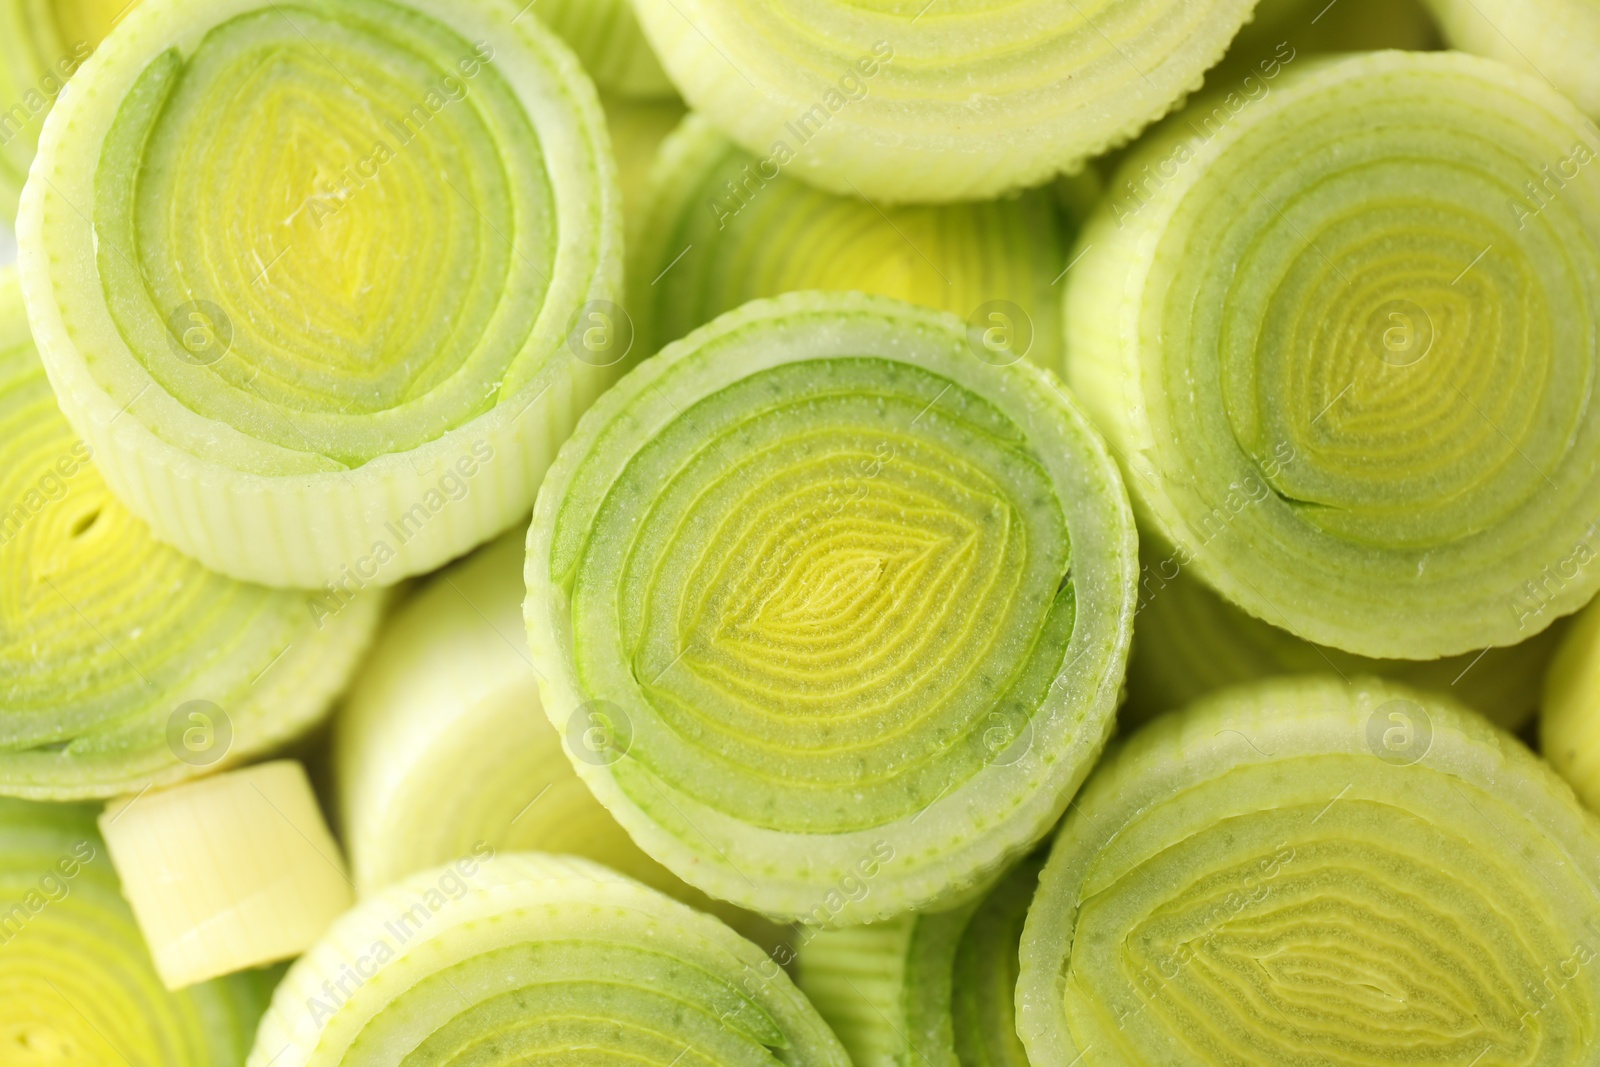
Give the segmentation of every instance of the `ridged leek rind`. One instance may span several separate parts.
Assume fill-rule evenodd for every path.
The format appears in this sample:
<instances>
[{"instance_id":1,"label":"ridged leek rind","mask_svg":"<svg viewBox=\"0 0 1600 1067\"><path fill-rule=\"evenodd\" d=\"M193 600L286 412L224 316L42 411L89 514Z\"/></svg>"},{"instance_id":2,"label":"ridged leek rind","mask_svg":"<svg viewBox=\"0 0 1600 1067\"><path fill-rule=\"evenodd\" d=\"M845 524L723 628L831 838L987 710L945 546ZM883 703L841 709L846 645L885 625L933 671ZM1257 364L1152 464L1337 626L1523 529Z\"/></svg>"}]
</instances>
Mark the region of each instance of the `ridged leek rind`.
<instances>
[{"instance_id":1,"label":"ridged leek rind","mask_svg":"<svg viewBox=\"0 0 1600 1067\"><path fill-rule=\"evenodd\" d=\"M362 903L338 922L325 939L291 967L261 1024L250 1067L413 1067L441 1063L504 1064L540 1062L630 1063L656 1067L850 1067L838 1041L776 963L715 919L588 861L530 853L490 854L414 875Z\"/></svg>"},{"instance_id":2,"label":"ridged leek rind","mask_svg":"<svg viewBox=\"0 0 1600 1067\"><path fill-rule=\"evenodd\" d=\"M1027 1067L1027 1059L1015 1029L1014 1003L1020 934L1044 858L1040 853L1023 861L983 898L946 912L906 914L881 923L828 930L802 929L797 967L799 984L847 1048L856 1067Z\"/></svg>"},{"instance_id":3,"label":"ridged leek rind","mask_svg":"<svg viewBox=\"0 0 1600 1067\"><path fill-rule=\"evenodd\" d=\"M63 1067L121 1064L130 1067L237 1067L242 1064L280 970L251 971L170 994L159 981L95 826L96 808L83 804L47 804L0 797L0 1059L9 1064Z\"/></svg>"},{"instance_id":4,"label":"ridged leek rind","mask_svg":"<svg viewBox=\"0 0 1600 1067\"><path fill-rule=\"evenodd\" d=\"M663 146L655 168L644 218L629 254L629 304L640 345L649 353L749 300L795 290L855 290L903 299L1012 331L1021 353L1041 366L1061 370L1060 287L1070 227L1050 190L1033 190L1008 199L973 203L878 208L854 195L838 196L815 188L761 161L727 139L700 115L690 115Z\"/></svg>"},{"instance_id":5,"label":"ridged leek rind","mask_svg":"<svg viewBox=\"0 0 1600 1067\"><path fill-rule=\"evenodd\" d=\"M8 226L15 216L19 198L46 114L68 80L129 5L128 0L0 0L0 226Z\"/></svg>"},{"instance_id":6,"label":"ridged leek rind","mask_svg":"<svg viewBox=\"0 0 1600 1067\"><path fill-rule=\"evenodd\" d=\"M321 610L303 594L242 583L219 576L152 538L148 529L113 498L101 480L97 454L63 420L30 337L15 271L0 274L0 542L0 794L55 800L111 796L189 777L257 755L300 734L322 717L351 674L376 627L382 597L375 593L348 601L341 611Z\"/></svg>"},{"instance_id":7,"label":"ridged leek rind","mask_svg":"<svg viewBox=\"0 0 1600 1067\"><path fill-rule=\"evenodd\" d=\"M1539 732L1540 750L1589 807L1600 812L1600 604L1591 604L1577 616L1553 657L1542 690Z\"/></svg>"},{"instance_id":8,"label":"ridged leek rind","mask_svg":"<svg viewBox=\"0 0 1600 1067\"><path fill-rule=\"evenodd\" d=\"M769 946L779 940L779 931L754 917L708 899L642 853L574 772L560 736L543 713L521 617L526 533L519 527L434 576L389 616L334 725L335 788L355 885L363 898L410 874L468 855L484 844L498 851L536 851L583 856L720 917L746 935Z\"/></svg>"},{"instance_id":9,"label":"ridged leek rind","mask_svg":"<svg viewBox=\"0 0 1600 1067\"><path fill-rule=\"evenodd\" d=\"M1154 722L1101 763L1063 821L1022 933L1017 1028L1034 1067L1243 1063L1335 1067L1385 1063L1574 1065L1592 1063L1600 998L1600 827L1555 774L1516 740L1454 702L1374 679L1345 684L1331 676L1238 687Z\"/></svg>"},{"instance_id":10,"label":"ridged leek rind","mask_svg":"<svg viewBox=\"0 0 1600 1067\"><path fill-rule=\"evenodd\" d=\"M1378 660L1312 644L1247 614L1181 571L1169 582L1158 577L1165 560L1145 563L1129 668L1127 701L1118 713L1124 726L1184 706L1217 689L1272 676L1337 673L1346 679L1370 674L1449 695L1513 732L1527 722L1538 706L1538 695L1545 673L1565 628L1558 624L1517 645L1482 650L1436 660Z\"/></svg>"},{"instance_id":11,"label":"ridged leek rind","mask_svg":"<svg viewBox=\"0 0 1600 1067\"><path fill-rule=\"evenodd\" d=\"M675 91L644 37L628 0L536 0L523 9L535 14L573 49L599 88L606 92L632 98L658 98L675 96Z\"/></svg>"},{"instance_id":12,"label":"ridged leek rind","mask_svg":"<svg viewBox=\"0 0 1600 1067\"><path fill-rule=\"evenodd\" d=\"M1590 0L1425 0L1437 19L1450 46L1526 69L1545 79L1569 96L1591 118L1600 120L1600 67L1595 61L1600 52L1600 8Z\"/></svg>"},{"instance_id":13,"label":"ridged leek rind","mask_svg":"<svg viewBox=\"0 0 1600 1067\"><path fill-rule=\"evenodd\" d=\"M1128 139L1196 88L1250 14L1256 0L1088 0L1065 4L1039 0L957 3L917 0L860 4L821 0L635 0L639 20L667 71L689 104L749 151L828 191L886 202L937 202L982 199L1041 183Z\"/></svg>"},{"instance_id":14,"label":"ridged leek rind","mask_svg":"<svg viewBox=\"0 0 1600 1067\"><path fill-rule=\"evenodd\" d=\"M101 815L98 825L162 982L171 990L295 956L313 945L352 901L352 886L302 765L295 760L276 760L113 801Z\"/></svg>"},{"instance_id":15,"label":"ridged leek rind","mask_svg":"<svg viewBox=\"0 0 1600 1067\"><path fill-rule=\"evenodd\" d=\"M582 409L615 374L615 357L577 343L619 285L621 224L615 175L595 90L568 49L533 17L516 20L495 0L312 0L289 9L261 0L158 0L138 6L81 69L48 120L17 224L24 287L41 352L66 416L93 446L109 486L158 536L216 570L243 580L308 587L351 581L378 586L436 567L508 527L529 509L539 476Z\"/></svg>"},{"instance_id":16,"label":"ridged leek rind","mask_svg":"<svg viewBox=\"0 0 1600 1067\"><path fill-rule=\"evenodd\" d=\"M1237 605L1310 641L1377 658L1431 659L1520 642L1586 602L1600 585L1600 568L1590 567L1600 506L1600 413L1593 401L1600 322L1600 167L1600 134L1548 84L1493 62L1456 53L1386 53L1298 62L1256 101L1202 100L1129 157L1081 239L1082 259L1069 275L1065 309L1068 379L1119 455L1147 538Z\"/></svg>"},{"instance_id":17,"label":"ridged leek rind","mask_svg":"<svg viewBox=\"0 0 1600 1067\"><path fill-rule=\"evenodd\" d=\"M1125 663L1136 557L1130 511L1105 445L1052 376L1024 361L996 364L956 317L864 294L796 293L743 305L640 364L586 416L542 487L529 536L526 619L546 712L564 735L589 740L569 753L579 774L642 848L688 883L764 915L845 926L966 897L1056 821L1103 743Z\"/></svg>"}]
</instances>

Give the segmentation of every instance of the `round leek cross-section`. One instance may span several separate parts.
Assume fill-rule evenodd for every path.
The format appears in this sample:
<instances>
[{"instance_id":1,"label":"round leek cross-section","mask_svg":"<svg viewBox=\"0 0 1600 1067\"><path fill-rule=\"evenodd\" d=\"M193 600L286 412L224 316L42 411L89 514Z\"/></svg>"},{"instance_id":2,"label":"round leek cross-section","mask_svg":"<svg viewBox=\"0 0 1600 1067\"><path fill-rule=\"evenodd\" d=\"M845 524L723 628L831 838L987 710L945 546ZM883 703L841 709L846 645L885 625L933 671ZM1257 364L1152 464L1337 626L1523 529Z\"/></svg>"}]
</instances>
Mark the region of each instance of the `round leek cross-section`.
<instances>
[{"instance_id":1,"label":"round leek cross-section","mask_svg":"<svg viewBox=\"0 0 1600 1067\"><path fill-rule=\"evenodd\" d=\"M1021 863L981 900L944 912L906 914L881 923L830 930L801 929L797 967L799 984L850 1052L855 1067L1028 1067L1028 1059L1016 1033L1014 1005L1020 935L1044 857L1039 853Z\"/></svg>"},{"instance_id":2,"label":"round leek cross-section","mask_svg":"<svg viewBox=\"0 0 1600 1067\"><path fill-rule=\"evenodd\" d=\"M0 190L0 218L7 226L15 216L17 203L47 113L69 78L130 5L133 0L0 0L0 109Z\"/></svg>"},{"instance_id":3,"label":"round leek cross-section","mask_svg":"<svg viewBox=\"0 0 1600 1067\"><path fill-rule=\"evenodd\" d=\"M717 920L586 860L533 853L487 854L416 874L360 904L336 923L325 939L292 966L263 1018L249 1067L421 1067L434 1064L627 1063L656 1067L850 1067L839 1042L777 964Z\"/></svg>"},{"instance_id":4,"label":"round leek cross-section","mask_svg":"<svg viewBox=\"0 0 1600 1067\"><path fill-rule=\"evenodd\" d=\"M169 993L159 980L96 829L94 806L0 799L0 1002L0 1061L44 1067L81 1067L93 1064L161 1065L165 1067L240 1067L281 968L247 972Z\"/></svg>"},{"instance_id":5,"label":"round leek cross-section","mask_svg":"<svg viewBox=\"0 0 1600 1067\"><path fill-rule=\"evenodd\" d=\"M1594 398L1600 364L1600 183L1600 134L1548 84L1493 62L1456 53L1386 53L1299 62L1264 96L1235 111L1225 100L1201 100L1130 157L1082 236L1082 259L1069 274L1065 309L1068 379L1114 445L1150 541L1246 612L1319 644L1377 658L1429 659L1522 642L1580 606L1600 588L1595 519L1600 513L1600 409Z\"/></svg>"},{"instance_id":6,"label":"round leek cross-section","mask_svg":"<svg viewBox=\"0 0 1600 1067\"><path fill-rule=\"evenodd\" d=\"M526 618L546 712L565 738L577 772L648 854L703 891L773 917L843 926L961 897L1046 832L1067 804L1105 739L1126 659L1136 560L1131 512L1105 445L1052 377L1024 361L995 365L954 316L862 294L796 293L729 312L633 370L583 420L542 487L529 536Z\"/></svg>"},{"instance_id":7,"label":"round leek cross-section","mask_svg":"<svg viewBox=\"0 0 1600 1067\"><path fill-rule=\"evenodd\" d=\"M1437 19L1450 46L1518 66L1550 81L1579 105L1592 118L1600 120L1600 66L1595 61L1600 52L1600 6L1592 0L1425 0Z\"/></svg>"},{"instance_id":8,"label":"round leek cross-section","mask_svg":"<svg viewBox=\"0 0 1600 1067\"><path fill-rule=\"evenodd\" d=\"M883 201L934 202L983 198L1041 183L1128 139L1201 84L1203 72L1218 60L1255 6L1255 0L1081 0L1075 3L1026 0L849 3L829 0L634 0L639 19L664 67L689 103L752 153L824 189Z\"/></svg>"},{"instance_id":9,"label":"round leek cross-section","mask_svg":"<svg viewBox=\"0 0 1600 1067\"><path fill-rule=\"evenodd\" d=\"M0 273L0 502L0 724L0 793L51 800L111 796L200 774L264 751L312 726L342 688L375 629L382 598L378 591L345 600L335 611L318 598L225 579L152 539L148 529L107 493L91 448L63 419L30 339L15 272Z\"/></svg>"},{"instance_id":10,"label":"round leek cross-section","mask_svg":"<svg viewBox=\"0 0 1600 1067\"><path fill-rule=\"evenodd\" d=\"M1146 727L1100 764L1063 822L1026 920L1017 997L1019 1033L1034 1067L1250 1063L1342 1067L1388 1063L1574 1065L1592 1063L1595 1013L1600 1012L1600 828L1556 775L1514 739L1454 702L1372 679L1347 685L1331 677L1283 680L1229 690Z\"/></svg>"},{"instance_id":11,"label":"round leek cross-section","mask_svg":"<svg viewBox=\"0 0 1600 1067\"><path fill-rule=\"evenodd\" d=\"M596 93L568 49L533 17L515 20L494 0L311 0L288 7L259 0L160 0L138 6L81 69L46 124L17 225L29 316L65 415L93 446L110 488L164 540L223 574L271 585L386 584L436 566L509 526L530 508L539 476L582 409L613 376L620 354L574 341L591 315L606 315L620 272L621 212Z\"/></svg>"},{"instance_id":12,"label":"round leek cross-section","mask_svg":"<svg viewBox=\"0 0 1600 1067\"><path fill-rule=\"evenodd\" d=\"M1182 707L1219 688L1273 676L1337 673L1347 679L1368 674L1447 694L1514 731L1528 721L1537 707L1540 686L1565 627L1558 624L1515 646L1491 648L1435 660L1374 659L1310 643L1247 614L1181 571L1166 581L1161 574L1172 574L1172 559L1146 561L1140 585L1141 600L1129 662L1127 699L1118 714L1123 725Z\"/></svg>"},{"instance_id":13,"label":"round leek cross-section","mask_svg":"<svg viewBox=\"0 0 1600 1067\"><path fill-rule=\"evenodd\" d=\"M838 196L816 189L737 147L699 115L691 115L662 147L640 233L630 248L628 300L639 340L647 354L748 300L801 289L856 290L893 297L952 312L989 332L993 345L1059 371L1060 367L1060 278L1066 264L1067 223L1050 190L1033 190L1014 198L976 203L878 208L856 196Z\"/></svg>"}]
</instances>

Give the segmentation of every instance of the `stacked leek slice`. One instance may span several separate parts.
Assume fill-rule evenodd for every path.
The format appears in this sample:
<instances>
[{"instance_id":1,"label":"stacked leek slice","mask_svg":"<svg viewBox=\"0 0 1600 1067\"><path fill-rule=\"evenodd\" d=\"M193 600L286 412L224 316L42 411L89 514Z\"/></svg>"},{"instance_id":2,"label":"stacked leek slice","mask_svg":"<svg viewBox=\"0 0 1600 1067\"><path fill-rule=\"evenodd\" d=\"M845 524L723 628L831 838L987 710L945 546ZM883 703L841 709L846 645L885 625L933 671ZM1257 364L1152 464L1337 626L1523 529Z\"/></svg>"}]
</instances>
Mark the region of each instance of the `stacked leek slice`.
<instances>
[{"instance_id":1,"label":"stacked leek slice","mask_svg":"<svg viewBox=\"0 0 1600 1067\"><path fill-rule=\"evenodd\" d=\"M1600 68L1594 61L1600 50L1600 9L1590 0L1424 0L1438 20L1451 47L1487 56L1537 74L1564 92L1592 118L1600 119Z\"/></svg>"},{"instance_id":2,"label":"stacked leek slice","mask_svg":"<svg viewBox=\"0 0 1600 1067\"><path fill-rule=\"evenodd\" d=\"M1600 1005L1600 830L1561 781L1518 742L1451 702L1376 680L1345 685L1333 678L1276 682L1232 690L1146 727L1100 765L1066 818L1045 866L1021 941L1017 1028L1033 1067L1163 1064L1590 1063Z\"/></svg>"},{"instance_id":3,"label":"stacked leek slice","mask_svg":"<svg viewBox=\"0 0 1600 1067\"><path fill-rule=\"evenodd\" d=\"M325 940L291 967L260 1027L250 1067L389 1067L393 1064L575 1062L626 1062L664 1067L849 1067L850 1061L832 1033L776 964L720 922L585 860L532 853L506 853L421 872L368 899L338 922Z\"/></svg>"},{"instance_id":4,"label":"stacked leek slice","mask_svg":"<svg viewBox=\"0 0 1600 1067\"><path fill-rule=\"evenodd\" d=\"M1567 166L1576 176L1548 196L1534 190L1549 168L1600 152L1600 132L1547 84L1493 62L1458 54L1388 52L1299 63L1265 96L1238 109L1205 100L1132 154L1082 238L1083 260L1071 273L1065 308L1069 380L1117 451L1151 544L1247 612L1308 640L1370 657L1429 659L1521 642L1585 603L1600 586L1595 519L1600 513L1600 415L1593 389L1600 367L1600 168Z\"/></svg>"},{"instance_id":5,"label":"stacked leek slice","mask_svg":"<svg viewBox=\"0 0 1600 1067\"><path fill-rule=\"evenodd\" d=\"M246 972L171 993L162 986L113 873L90 806L0 799L0 1014L0 1061L10 1064L69 1065L125 1064L170 1067L235 1067L242 1064L280 969Z\"/></svg>"},{"instance_id":6,"label":"stacked leek slice","mask_svg":"<svg viewBox=\"0 0 1600 1067\"><path fill-rule=\"evenodd\" d=\"M593 739L568 751L580 776L644 850L693 886L772 917L843 926L963 897L1040 837L1059 816L1105 739L1122 676L1133 608L1134 532L1123 488L1103 444L1053 378L1026 362L996 361L956 317L861 294L796 293L731 311L631 371L583 420L542 487L528 541L526 620L546 713L565 736Z\"/></svg>"},{"instance_id":7,"label":"stacked leek slice","mask_svg":"<svg viewBox=\"0 0 1600 1067\"><path fill-rule=\"evenodd\" d=\"M664 145L654 171L648 204L629 256L629 302L640 344L649 352L749 300L801 289L860 290L950 311L995 336L998 344L1045 367L1060 370L1059 279L1066 264L1066 221L1049 190L1032 190L1017 197L987 202L880 208L856 196L835 196L813 187L739 148L698 115L691 115Z\"/></svg>"},{"instance_id":8,"label":"stacked leek slice","mask_svg":"<svg viewBox=\"0 0 1600 1067\"><path fill-rule=\"evenodd\" d=\"M628 0L544 0L521 11L534 13L571 47L601 91L627 98L660 98L674 95L673 87L643 36Z\"/></svg>"},{"instance_id":9,"label":"stacked leek slice","mask_svg":"<svg viewBox=\"0 0 1600 1067\"><path fill-rule=\"evenodd\" d=\"M15 272L0 273L0 500L8 501L0 528L0 793L44 799L105 797L191 776L261 753L308 729L340 691L374 631L382 599L376 592L332 605L319 596L256 586L221 577L151 538L148 530L110 495L91 456L100 458L62 419L29 335Z\"/></svg>"},{"instance_id":10,"label":"stacked leek slice","mask_svg":"<svg viewBox=\"0 0 1600 1067\"><path fill-rule=\"evenodd\" d=\"M1255 0L1092 0L1063 4L1040 0L998 0L992 3L843 3L825 0L635 0L640 23L685 99L748 151L826 190L892 202L940 202L988 197L1043 182L1130 138L1201 84L1203 72L1218 60L1255 5Z\"/></svg>"},{"instance_id":11,"label":"stacked leek slice","mask_svg":"<svg viewBox=\"0 0 1600 1067\"><path fill-rule=\"evenodd\" d=\"M580 411L614 375L619 354L585 345L592 316L606 316L619 281L621 224L615 175L595 90L568 49L533 17L514 19L497 0L310 0L291 9L261 0L162 0L138 6L81 70L46 124L17 224L30 318L64 413L90 444L112 490L164 540L228 576L278 585L383 585L439 565L507 527L529 509L539 476Z\"/></svg>"}]
</instances>

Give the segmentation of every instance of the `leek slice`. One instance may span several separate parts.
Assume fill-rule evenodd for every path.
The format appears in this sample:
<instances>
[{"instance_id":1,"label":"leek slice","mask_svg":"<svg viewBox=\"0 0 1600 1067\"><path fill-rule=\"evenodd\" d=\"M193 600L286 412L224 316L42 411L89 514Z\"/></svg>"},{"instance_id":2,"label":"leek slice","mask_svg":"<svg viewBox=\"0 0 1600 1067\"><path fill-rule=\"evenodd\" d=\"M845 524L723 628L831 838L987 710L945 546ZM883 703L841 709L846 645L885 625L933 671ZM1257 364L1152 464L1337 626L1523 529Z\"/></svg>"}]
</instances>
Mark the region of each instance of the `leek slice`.
<instances>
[{"instance_id":1,"label":"leek slice","mask_svg":"<svg viewBox=\"0 0 1600 1067\"><path fill-rule=\"evenodd\" d=\"M1337 673L1345 679L1369 674L1449 695L1513 732L1526 723L1537 709L1539 688L1565 628L1559 623L1520 644L1433 660L1388 660L1368 658L1306 642L1231 605L1200 582L1181 572L1171 582L1157 578L1164 560L1146 563L1129 667L1127 701L1119 712L1124 724L1146 720L1159 712L1180 708L1219 688L1272 676Z\"/></svg>"},{"instance_id":2,"label":"leek slice","mask_svg":"<svg viewBox=\"0 0 1600 1067\"><path fill-rule=\"evenodd\" d=\"M16 214L17 204L46 114L68 80L129 5L128 0L0 0L0 215L7 226Z\"/></svg>"},{"instance_id":3,"label":"leek slice","mask_svg":"<svg viewBox=\"0 0 1600 1067\"><path fill-rule=\"evenodd\" d=\"M799 293L745 304L632 370L585 418L542 487L528 539L526 620L546 713L564 736L587 739L568 751L580 776L647 853L702 891L774 918L846 926L964 897L1049 830L1103 745L1126 660L1136 560L1131 512L1103 443L1051 376L1025 362L987 362L988 350L952 316L862 294Z\"/></svg>"},{"instance_id":4,"label":"leek slice","mask_svg":"<svg viewBox=\"0 0 1600 1067\"><path fill-rule=\"evenodd\" d=\"M0 272L0 593L0 793L42 799L106 797L192 776L256 755L301 733L322 717L354 668L375 629L382 597L371 594L331 606L325 599L226 580L160 543L106 491L90 448L63 420L29 335L15 271Z\"/></svg>"},{"instance_id":5,"label":"leek slice","mask_svg":"<svg viewBox=\"0 0 1600 1067\"><path fill-rule=\"evenodd\" d=\"M572 48L600 89L628 98L659 98L675 96L675 91L644 37L628 0L533 0L522 11L532 11Z\"/></svg>"},{"instance_id":6,"label":"leek slice","mask_svg":"<svg viewBox=\"0 0 1600 1067\"><path fill-rule=\"evenodd\" d=\"M1380 658L1428 659L1521 642L1586 602L1600 585L1592 560L1600 502L1600 417L1593 402L1600 320L1600 169L1577 165L1600 151L1600 139L1570 103L1533 77L1460 53L1386 53L1298 62L1266 96L1237 108L1204 100L1131 155L1081 239L1082 261L1070 272L1065 311L1069 381L1113 442L1151 542L1245 611L1316 643ZM1536 198L1533 189L1565 161L1568 178Z\"/></svg>"},{"instance_id":7,"label":"leek slice","mask_svg":"<svg viewBox=\"0 0 1600 1067\"><path fill-rule=\"evenodd\" d=\"M948 912L907 914L881 923L833 930L803 930L797 966L800 986L848 1050L856 1067L957 1067L1027 1067L1027 1058L1015 1030L1014 1002L1020 935L1044 859L1042 852L1023 861L984 898Z\"/></svg>"},{"instance_id":8,"label":"leek slice","mask_svg":"<svg viewBox=\"0 0 1600 1067\"><path fill-rule=\"evenodd\" d=\"M242 1064L281 968L249 972L169 993L158 979L95 827L95 809L83 804L47 804L0 798L0 1062L48 1067L123 1064L135 1067L235 1067Z\"/></svg>"},{"instance_id":9,"label":"leek slice","mask_svg":"<svg viewBox=\"0 0 1600 1067\"><path fill-rule=\"evenodd\" d=\"M939 202L983 198L1039 184L1128 139L1200 85L1203 72L1217 61L1255 6L1255 0L1094 0L1065 4L1034 0L969 3L913 2L858 4L822 0L635 0L639 20L668 73L689 103L750 152L828 191L889 202Z\"/></svg>"},{"instance_id":10,"label":"leek slice","mask_svg":"<svg viewBox=\"0 0 1600 1067\"><path fill-rule=\"evenodd\" d=\"M387 1067L445 1063L520 1064L545 1060L689 1067L850 1067L839 1042L776 964L720 922L588 861L528 852L474 858L418 874L361 903L336 924L327 937L291 967L262 1022L250 1067Z\"/></svg>"},{"instance_id":11,"label":"leek slice","mask_svg":"<svg viewBox=\"0 0 1600 1067\"><path fill-rule=\"evenodd\" d=\"M640 238L648 196L650 173L660 146L684 117L685 110L679 100L638 100L603 95L602 100L616 162L623 205L627 245L631 248ZM635 339L634 350L648 356L654 349L645 350Z\"/></svg>"},{"instance_id":12,"label":"leek slice","mask_svg":"<svg viewBox=\"0 0 1600 1067\"><path fill-rule=\"evenodd\" d=\"M981 203L878 208L857 197L828 194L767 165L725 138L701 116L691 115L663 146L644 219L630 253L628 293L639 341L649 353L746 301L801 289L860 290L946 310L990 328L996 324L1017 334L1011 344L1039 365L1060 371L1060 290L1052 286L1066 266L1067 223L1049 190L1034 190L1011 199Z\"/></svg>"},{"instance_id":13,"label":"leek slice","mask_svg":"<svg viewBox=\"0 0 1600 1067\"><path fill-rule=\"evenodd\" d=\"M1600 69L1594 60L1600 52L1600 8L1590 0L1426 0L1451 47L1486 56L1537 73L1570 97L1591 118L1600 120Z\"/></svg>"},{"instance_id":14,"label":"leek slice","mask_svg":"<svg viewBox=\"0 0 1600 1067\"><path fill-rule=\"evenodd\" d=\"M542 712L521 618L526 533L516 529L432 578L389 617L334 726L335 789L357 892L366 897L407 875L473 854L474 848L575 854L590 859L718 916L757 943L776 945L782 933L753 916L705 897L644 854L574 773L559 735Z\"/></svg>"},{"instance_id":15,"label":"leek slice","mask_svg":"<svg viewBox=\"0 0 1600 1067\"><path fill-rule=\"evenodd\" d=\"M262 0L177 0L137 7L83 67L48 121L18 219L20 260L34 332L66 416L93 447L110 488L164 540L228 576L275 585L383 585L439 565L508 527L530 508L539 476L581 410L615 374L616 355L583 347L589 316L604 313L619 281L621 228L614 170L594 89L566 47L532 17L515 20L495 0L309 0L290 9Z\"/></svg>"},{"instance_id":16,"label":"leek slice","mask_svg":"<svg viewBox=\"0 0 1600 1067\"><path fill-rule=\"evenodd\" d=\"M352 902L351 885L302 765L282 759L109 803L98 823L161 980L170 990L297 955L314 943Z\"/></svg>"},{"instance_id":17,"label":"leek slice","mask_svg":"<svg viewBox=\"0 0 1600 1067\"><path fill-rule=\"evenodd\" d=\"M1556 775L1515 740L1451 701L1373 679L1347 686L1328 678L1287 680L1230 690L1143 729L1098 767L1063 823L1029 912L1021 944L1017 1026L1033 1067L1262 1063L1335 1067L1389 1063L1574 1065L1592 1062L1600 998L1600 827Z\"/></svg>"},{"instance_id":18,"label":"leek slice","mask_svg":"<svg viewBox=\"0 0 1600 1067\"><path fill-rule=\"evenodd\" d=\"M1550 664L1543 688L1539 732L1541 752L1566 779L1589 808L1600 810L1600 603L1594 603L1578 614Z\"/></svg>"}]
</instances>

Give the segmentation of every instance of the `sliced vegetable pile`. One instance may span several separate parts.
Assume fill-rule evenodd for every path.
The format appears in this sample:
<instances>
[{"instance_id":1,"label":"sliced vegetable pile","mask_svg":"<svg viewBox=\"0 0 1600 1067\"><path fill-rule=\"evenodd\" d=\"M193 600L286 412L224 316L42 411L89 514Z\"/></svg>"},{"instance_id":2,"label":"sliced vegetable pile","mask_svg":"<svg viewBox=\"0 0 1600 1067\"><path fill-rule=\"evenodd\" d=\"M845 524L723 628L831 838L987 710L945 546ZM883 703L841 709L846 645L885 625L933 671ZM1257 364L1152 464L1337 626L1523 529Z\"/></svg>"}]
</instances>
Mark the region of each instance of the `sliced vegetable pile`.
<instances>
[{"instance_id":1,"label":"sliced vegetable pile","mask_svg":"<svg viewBox=\"0 0 1600 1067\"><path fill-rule=\"evenodd\" d=\"M1600 1064L1600 49L1596 0L0 0L0 209L0 440L0 1063L49 1067L1285 1067L1579 1067Z\"/></svg>"}]
</instances>

